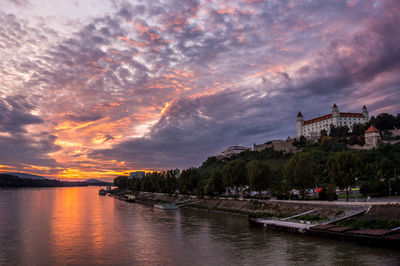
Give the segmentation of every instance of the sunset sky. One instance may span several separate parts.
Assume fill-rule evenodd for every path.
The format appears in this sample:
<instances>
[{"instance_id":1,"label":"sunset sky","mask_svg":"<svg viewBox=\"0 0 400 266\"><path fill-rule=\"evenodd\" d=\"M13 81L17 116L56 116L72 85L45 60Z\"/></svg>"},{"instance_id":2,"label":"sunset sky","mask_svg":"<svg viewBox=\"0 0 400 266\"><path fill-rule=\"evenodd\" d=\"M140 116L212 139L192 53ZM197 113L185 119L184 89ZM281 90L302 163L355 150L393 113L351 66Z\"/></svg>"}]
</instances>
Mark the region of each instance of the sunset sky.
<instances>
[{"instance_id":1,"label":"sunset sky","mask_svg":"<svg viewBox=\"0 0 400 266\"><path fill-rule=\"evenodd\" d=\"M331 112L332 104L336 103L341 111L360 112L363 105L367 106L371 116L385 112L398 114L400 109L400 1L369 0L295 1L239 0L235 1L155 0L148 1L104 0L0 0L0 172L20 171L55 178L99 178L112 177L135 170L157 170L198 166L209 156L214 155L231 145L248 145L296 135L295 122L298 111L302 112L305 119Z\"/></svg>"}]
</instances>

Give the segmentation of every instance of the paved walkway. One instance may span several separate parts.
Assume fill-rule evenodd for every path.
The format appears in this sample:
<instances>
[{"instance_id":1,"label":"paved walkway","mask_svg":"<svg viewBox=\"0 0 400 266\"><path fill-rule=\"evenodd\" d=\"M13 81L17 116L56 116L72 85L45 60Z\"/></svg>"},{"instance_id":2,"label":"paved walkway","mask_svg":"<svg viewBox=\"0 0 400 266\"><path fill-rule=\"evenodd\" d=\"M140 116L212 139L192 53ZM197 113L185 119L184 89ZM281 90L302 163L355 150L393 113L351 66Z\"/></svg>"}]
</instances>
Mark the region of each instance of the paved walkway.
<instances>
[{"instance_id":1,"label":"paved walkway","mask_svg":"<svg viewBox=\"0 0 400 266\"><path fill-rule=\"evenodd\" d=\"M400 200L390 201L381 201L361 202L354 202L348 201L350 202L342 201L317 201L297 200L271 200L273 199L266 201L267 202L286 203L299 204L305 205L303 204L318 205L323 205L344 206L364 206L383 205L400 205Z\"/></svg>"}]
</instances>

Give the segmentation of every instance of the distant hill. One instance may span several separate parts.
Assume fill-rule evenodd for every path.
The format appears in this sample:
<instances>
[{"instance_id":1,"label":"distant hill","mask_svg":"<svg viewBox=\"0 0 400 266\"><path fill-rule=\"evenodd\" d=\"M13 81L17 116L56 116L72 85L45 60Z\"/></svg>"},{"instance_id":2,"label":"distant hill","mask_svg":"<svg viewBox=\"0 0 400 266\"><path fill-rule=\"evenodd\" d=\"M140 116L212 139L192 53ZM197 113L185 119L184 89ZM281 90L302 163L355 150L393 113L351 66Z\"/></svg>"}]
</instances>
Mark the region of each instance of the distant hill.
<instances>
[{"instance_id":1,"label":"distant hill","mask_svg":"<svg viewBox=\"0 0 400 266\"><path fill-rule=\"evenodd\" d=\"M46 180L48 179L42 176L35 175L26 173L4 173L6 174L19 177L20 178L26 179L41 180Z\"/></svg>"},{"instance_id":2,"label":"distant hill","mask_svg":"<svg viewBox=\"0 0 400 266\"><path fill-rule=\"evenodd\" d=\"M113 183L109 182L107 182L95 179L89 179L84 182L88 184L87 185L91 186L92 184L93 186L100 185L113 185Z\"/></svg>"},{"instance_id":3,"label":"distant hill","mask_svg":"<svg viewBox=\"0 0 400 266\"><path fill-rule=\"evenodd\" d=\"M28 176L28 178L22 178L15 175L16 174L22 174L20 173L12 173L10 174L0 174L0 187L69 187L84 186L88 186L88 184L84 182L72 182L62 181L51 179L47 179L43 177L32 175L24 175L25 177ZM38 179L31 179L32 176Z\"/></svg>"}]
</instances>

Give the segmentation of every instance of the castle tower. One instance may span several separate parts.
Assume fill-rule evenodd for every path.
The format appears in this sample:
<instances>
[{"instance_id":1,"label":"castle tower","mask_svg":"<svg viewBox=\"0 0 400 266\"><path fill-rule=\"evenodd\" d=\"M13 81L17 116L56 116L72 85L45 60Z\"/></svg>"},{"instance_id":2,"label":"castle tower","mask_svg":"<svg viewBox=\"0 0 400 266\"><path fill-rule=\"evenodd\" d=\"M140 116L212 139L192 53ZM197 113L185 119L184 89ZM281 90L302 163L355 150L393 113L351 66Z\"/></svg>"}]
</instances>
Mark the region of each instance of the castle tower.
<instances>
[{"instance_id":1,"label":"castle tower","mask_svg":"<svg viewBox=\"0 0 400 266\"><path fill-rule=\"evenodd\" d=\"M331 123L335 126L339 126L340 124L340 113L338 108L336 104L333 105L332 113L333 123Z\"/></svg>"},{"instance_id":2,"label":"castle tower","mask_svg":"<svg viewBox=\"0 0 400 266\"><path fill-rule=\"evenodd\" d=\"M296 125L297 133L297 137L301 137L303 134L303 128L304 122L303 117L300 111L297 116Z\"/></svg>"},{"instance_id":3,"label":"castle tower","mask_svg":"<svg viewBox=\"0 0 400 266\"><path fill-rule=\"evenodd\" d=\"M365 118L365 122L368 122L369 120L369 114L367 109L365 105L364 104L362 111L363 114Z\"/></svg>"}]
</instances>

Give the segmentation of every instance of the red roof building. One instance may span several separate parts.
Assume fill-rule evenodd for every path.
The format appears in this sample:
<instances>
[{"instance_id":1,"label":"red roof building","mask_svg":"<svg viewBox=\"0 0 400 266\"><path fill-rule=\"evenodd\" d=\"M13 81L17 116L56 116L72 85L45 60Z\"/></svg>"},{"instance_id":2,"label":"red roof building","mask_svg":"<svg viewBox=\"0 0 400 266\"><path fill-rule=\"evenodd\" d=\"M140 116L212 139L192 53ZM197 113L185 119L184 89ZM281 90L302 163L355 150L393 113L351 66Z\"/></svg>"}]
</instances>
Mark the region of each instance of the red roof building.
<instances>
[{"instance_id":1,"label":"red roof building","mask_svg":"<svg viewBox=\"0 0 400 266\"><path fill-rule=\"evenodd\" d=\"M377 129L372 125L364 132L366 133L377 132L381 132Z\"/></svg>"}]
</instances>

